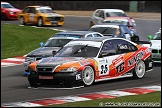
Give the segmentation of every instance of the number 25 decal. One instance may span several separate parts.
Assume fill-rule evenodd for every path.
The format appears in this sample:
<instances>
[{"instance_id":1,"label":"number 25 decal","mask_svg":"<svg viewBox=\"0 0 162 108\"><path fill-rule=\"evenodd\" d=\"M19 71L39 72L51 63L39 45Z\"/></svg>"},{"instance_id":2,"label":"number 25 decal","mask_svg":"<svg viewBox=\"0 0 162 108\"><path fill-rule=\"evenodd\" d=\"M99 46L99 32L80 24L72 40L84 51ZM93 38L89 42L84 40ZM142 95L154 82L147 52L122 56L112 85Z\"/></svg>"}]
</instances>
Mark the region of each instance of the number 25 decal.
<instances>
[{"instance_id":1,"label":"number 25 decal","mask_svg":"<svg viewBox=\"0 0 162 108\"><path fill-rule=\"evenodd\" d=\"M108 71L107 65L101 65L101 74L106 74Z\"/></svg>"}]
</instances>

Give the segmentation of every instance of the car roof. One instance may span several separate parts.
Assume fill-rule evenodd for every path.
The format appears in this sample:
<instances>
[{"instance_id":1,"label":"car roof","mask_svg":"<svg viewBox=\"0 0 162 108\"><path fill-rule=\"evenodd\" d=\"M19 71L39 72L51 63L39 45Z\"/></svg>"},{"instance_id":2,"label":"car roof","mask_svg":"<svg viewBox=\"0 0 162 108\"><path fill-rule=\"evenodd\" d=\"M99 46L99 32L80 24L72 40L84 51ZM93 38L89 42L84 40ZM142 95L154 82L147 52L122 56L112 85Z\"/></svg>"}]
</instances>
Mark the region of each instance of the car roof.
<instances>
[{"instance_id":1,"label":"car roof","mask_svg":"<svg viewBox=\"0 0 162 108\"><path fill-rule=\"evenodd\" d=\"M119 26L127 26L122 24L116 23L103 23L101 24L97 24L92 26L91 28L96 27L110 27L119 28Z\"/></svg>"},{"instance_id":2,"label":"car roof","mask_svg":"<svg viewBox=\"0 0 162 108\"><path fill-rule=\"evenodd\" d=\"M59 32L55 34L70 34L81 35L85 35L91 33L97 33L99 32L89 31L61 31L63 32Z\"/></svg>"},{"instance_id":3,"label":"car roof","mask_svg":"<svg viewBox=\"0 0 162 108\"><path fill-rule=\"evenodd\" d=\"M72 37L52 37L50 39L49 37L49 41L51 39L78 39L80 38Z\"/></svg>"},{"instance_id":4,"label":"car roof","mask_svg":"<svg viewBox=\"0 0 162 108\"><path fill-rule=\"evenodd\" d=\"M1 4L10 4L7 2L1 2Z\"/></svg>"},{"instance_id":5,"label":"car roof","mask_svg":"<svg viewBox=\"0 0 162 108\"><path fill-rule=\"evenodd\" d=\"M80 38L72 41L88 41L101 42L105 39L109 39L111 37L92 37L88 38Z\"/></svg>"},{"instance_id":6,"label":"car roof","mask_svg":"<svg viewBox=\"0 0 162 108\"><path fill-rule=\"evenodd\" d=\"M102 10L106 12L125 12L123 10L119 9L99 9L97 10Z\"/></svg>"},{"instance_id":7,"label":"car roof","mask_svg":"<svg viewBox=\"0 0 162 108\"><path fill-rule=\"evenodd\" d=\"M49 6L37 5L32 5L30 6L26 6L29 7L36 7L34 8L43 7L49 7Z\"/></svg>"},{"instance_id":8,"label":"car roof","mask_svg":"<svg viewBox=\"0 0 162 108\"><path fill-rule=\"evenodd\" d=\"M80 39L72 40L72 41L93 41L93 42L102 42L106 40L121 39L122 40L130 41L124 38L117 38L117 37L107 37L106 35L105 37L90 37L90 38L79 38ZM135 44L135 43L133 42ZM130 42L131 42L131 41Z\"/></svg>"}]
</instances>

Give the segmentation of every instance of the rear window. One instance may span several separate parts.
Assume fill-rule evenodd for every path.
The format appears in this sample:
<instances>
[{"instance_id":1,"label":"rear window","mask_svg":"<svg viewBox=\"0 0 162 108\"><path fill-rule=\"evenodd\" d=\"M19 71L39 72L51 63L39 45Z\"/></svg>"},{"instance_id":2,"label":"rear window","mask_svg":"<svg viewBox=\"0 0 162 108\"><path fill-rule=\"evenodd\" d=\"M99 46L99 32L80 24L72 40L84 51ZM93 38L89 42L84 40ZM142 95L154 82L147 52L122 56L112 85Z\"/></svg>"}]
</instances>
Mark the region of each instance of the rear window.
<instances>
[{"instance_id":1,"label":"rear window","mask_svg":"<svg viewBox=\"0 0 162 108\"><path fill-rule=\"evenodd\" d=\"M117 29L116 28L108 27L93 27L95 28L90 28L91 31L100 32L98 33L109 35L115 35L117 31Z\"/></svg>"}]
</instances>

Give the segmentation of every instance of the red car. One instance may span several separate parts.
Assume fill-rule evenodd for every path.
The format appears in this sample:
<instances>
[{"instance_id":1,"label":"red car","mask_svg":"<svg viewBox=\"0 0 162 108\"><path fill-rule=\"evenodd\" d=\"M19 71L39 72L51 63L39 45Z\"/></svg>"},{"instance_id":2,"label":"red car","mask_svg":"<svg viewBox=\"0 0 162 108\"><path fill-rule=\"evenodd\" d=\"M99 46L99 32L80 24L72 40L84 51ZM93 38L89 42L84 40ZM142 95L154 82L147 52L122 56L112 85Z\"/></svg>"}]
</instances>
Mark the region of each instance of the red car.
<instances>
[{"instance_id":1,"label":"red car","mask_svg":"<svg viewBox=\"0 0 162 108\"><path fill-rule=\"evenodd\" d=\"M5 20L9 19L12 20L16 20L17 19L17 15L21 10L14 7L9 3L7 2L1 2L1 19Z\"/></svg>"}]
</instances>

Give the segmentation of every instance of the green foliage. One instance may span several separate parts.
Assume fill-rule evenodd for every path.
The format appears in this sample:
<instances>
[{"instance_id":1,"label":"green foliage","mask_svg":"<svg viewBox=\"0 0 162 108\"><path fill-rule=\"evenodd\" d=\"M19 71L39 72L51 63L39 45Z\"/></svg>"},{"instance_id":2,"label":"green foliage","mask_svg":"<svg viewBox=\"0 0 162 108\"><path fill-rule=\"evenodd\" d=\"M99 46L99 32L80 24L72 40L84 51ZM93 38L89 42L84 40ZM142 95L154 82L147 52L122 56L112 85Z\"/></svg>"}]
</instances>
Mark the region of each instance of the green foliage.
<instances>
[{"instance_id":1,"label":"green foliage","mask_svg":"<svg viewBox=\"0 0 162 108\"><path fill-rule=\"evenodd\" d=\"M42 42L44 42L54 34L59 31L52 30L50 29L38 28L40 29L36 28L27 26L21 26L13 24L1 24L1 59L3 59L16 56L22 56L39 47L39 43Z\"/></svg>"}]
</instances>

